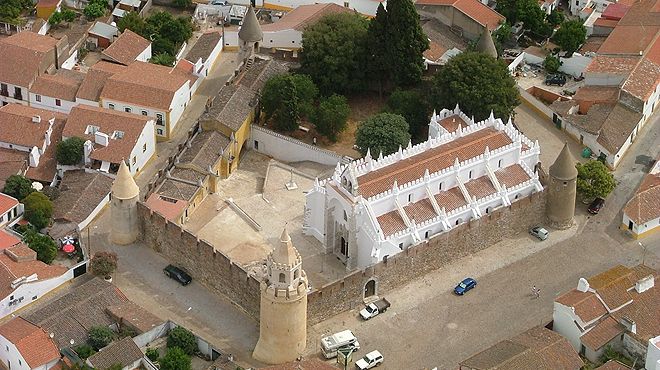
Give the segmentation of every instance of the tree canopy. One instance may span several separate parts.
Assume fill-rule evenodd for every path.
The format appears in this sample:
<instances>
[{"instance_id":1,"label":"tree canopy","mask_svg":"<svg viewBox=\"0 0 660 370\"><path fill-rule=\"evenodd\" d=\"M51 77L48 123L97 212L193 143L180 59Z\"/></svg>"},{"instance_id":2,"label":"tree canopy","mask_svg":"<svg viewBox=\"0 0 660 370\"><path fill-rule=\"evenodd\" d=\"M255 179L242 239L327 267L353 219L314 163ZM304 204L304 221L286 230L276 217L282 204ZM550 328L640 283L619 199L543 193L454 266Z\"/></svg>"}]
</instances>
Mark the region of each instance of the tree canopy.
<instances>
[{"instance_id":1,"label":"tree canopy","mask_svg":"<svg viewBox=\"0 0 660 370\"><path fill-rule=\"evenodd\" d=\"M116 270L117 266L117 255L112 252L102 251L95 253L90 262L90 269L95 275L99 276L104 277L109 275Z\"/></svg>"},{"instance_id":2,"label":"tree canopy","mask_svg":"<svg viewBox=\"0 0 660 370\"><path fill-rule=\"evenodd\" d=\"M357 13L337 13L324 16L317 22L305 28L302 35L302 50L300 54L301 71L309 75L324 95L362 90L365 74L362 67L365 56L364 50L368 25L368 20Z\"/></svg>"},{"instance_id":3,"label":"tree canopy","mask_svg":"<svg viewBox=\"0 0 660 370\"><path fill-rule=\"evenodd\" d=\"M84 152L84 146L85 140L81 138L77 137L71 137L61 141L57 144L56 151L56 157L57 161L61 164L68 165L74 165L78 164L83 160Z\"/></svg>"},{"instance_id":4,"label":"tree canopy","mask_svg":"<svg viewBox=\"0 0 660 370\"><path fill-rule=\"evenodd\" d=\"M506 120L512 115L515 108L519 103L519 94L515 81L509 72L506 65L502 62L482 53L465 52L450 59L446 66L434 76L432 91L432 102L434 107L453 108L457 103L468 116L473 115L476 120L482 120L488 117L492 109L496 117Z\"/></svg>"},{"instance_id":5,"label":"tree canopy","mask_svg":"<svg viewBox=\"0 0 660 370\"><path fill-rule=\"evenodd\" d=\"M559 25L564 22L565 18L565 17L562 11L558 9L554 9L550 14L546 16L546 20L547 20L549 24L555 27Z\"/></svg>"},{"instance_id":6,"label":"tree canopy","mask_svg":"<svg viewBox=\"0 0 660 370\"><path fill-rule=\"evenodd\" d=\"M31 0L2 0L0 3L0 21L5 22L12 24L17 24L19 19L22 14L28 11L33 8L35 3Z\"/></svg>"},{"instance_id":7,"label":"tree canopy","mask_svg":"<svg viewBox=\"0 0 660 370\"><path fill-rule=\"evenodd\" d=\"M529 30L533 33L543 37L547 37L551 35L552 30L549 24L545 20L546 16L544 12L539 6L537 0L497 0L496 10L506 18L509 24L514 24L519 21L523 23L525 29Z\"/></svg>"},{"instance_id":8,"label":"tree canopy","mask_svg":"<svg viewBox=\"0 0 660 370\"><path fill-rule=\"evenodd\" d=\"M321 100L317 111L313 118L313 122L315 125L318 132L325 136L333 142L336 142L338 134L342 132L346 127L348 118L351 111L346 98L343 96L334 94L329 97Z\"/></svg>"},{"instance_id":9,"label":"tree canopy","mask_svg":"<svg viewBox=\"0 0 660 370\"><path fill-rule=\"evenodd\" d=\"M367 54L364 59L369 76L379 82L379 92L382 92L385 83L389 81L390 77L391 66L385 61L389 60L388 49L389 30L388 29L388 14L382 2L377 7L376 16L370 20L367 33L366 52Z\"/></svg>"},{"instance_id":10,"label":"tree canopy","mask_svg":"<svg viewBox=\"0 0 660 370\"><path fill-rule=\"evenodd\" d=\"M316 88L309 78L305 76L295 76L287 73L274 76L267 81L262 92L260 101L265 115L266 120L273 119L275 128L280 131L289 132L297 129L300 116L303 111L307 113L313 111L313 103L317 92Z\"/></svg>"},{"instance_id":11,"label":"tree canopy","mask_svg":"<svg viewBox=\"0 0 660 370\"><path fill-rule=\"evenodd\" d=\"M427 129L429 120L430 107L426 98L419 91L413 90L395 90L388 99L387 103L388 111L395 114L398 114L404 117L409 126L409 132L414 141L423 141L427 133Z\"/></svg>"},{"instance_id":12,"label":"tree canopy","mask_svg":"<svg viewBox=\"0 0 660 370\"><path fill-rule=\"evenodd\" d=\"M30 249L34 250L37 254L37 259L47 264L51 264L57 255L57 247L54 241L49 236L38 233L33 228L28 228L23 235L23 241L27 244Z\"/></svg>"},{"instance_id":13,"label":"tree canopy","mask_svg":"<svg viewBox=\"0 0 660 370\"><path fill-rule=\"evenodd\" d=\"M89 329L87 342L93 349L97 351L105 347L112 342L115 338L115 334L109 327L105 326L94 326Z\"/></svg>"},{"instance_id":14,"label":"tree canopy","mask_svg":"<svg viewBox=\"0 0 660 370\"><path fill-rule=\"evenodd\" d=\"M41 229L49 225L51 217L52 217L53 205L49 198L44 194L34 191L22 200L25 206L24 215L25 219L38 229Z\"/></svg>"},{"instance_id":15,"label":"tree canopy","mask_svg":"<svg viewBox=\"0 0 660 370\"><path fill-rule=\"evenodd\" d=\"M356 144L361 152L364 156L369 148L374 157L378 156L381 151L383 155L388 155L398 150L399 146L406 147L410 140L409 128L405 118L397 114L385 113L381 113L367 119L357 128L356 137Z\"/></svg>"},{"instance_id":16,"label":"tree canopy","mask_svg":"<svg viewBox=\"0 0 660 370\"><path fill-rule=\"evenodd\" d=\"M32 182L24 176L18 175L11 175L6 181L2 192L17 199L17 200L21 201L36 189L32 188Z\"/></svg>"},{"instance_id":17,"label":"tree canopy","mask_svg":"<svg viewBox=\"0 0 660 370\"><path fill-rule=\"evenodd\" d=\"M608 169L602 162L596 160L592 160L584 164L578 163L576 167L578 171L577 184L576 182L577 191L587 199L592 199L596 197L604 198L613 191L616 185L613 174Z\"/></svg>"},{"instance_id":18,"label":"tree canopy","mask_svg":"<svg viewBox=\"0 0 660 370\"><path fill-rule=\"evenodd\" d=\"M554 35L553 39L567 54L568 57L578 50L581 45L586 41L586 29L580 20L571 20L563 23Z\"/></svg>"},{"instance_id":19,"label":"tree canopy","mask_svg":"<svg viewBox=\"0 0 660 370\"><path fill-rule=\"evenodd\" d=\"M104 15L108 4L106 0L90 0L83 10L83 14L89 19L91 20L95 19Z\"/></svg>"},{"instance_id":20,"label":"tree canopy","mask_svg":"<svg viewBox=\"0 0 660 370\"><path fill-rule=\"evenodd\" d=\"M543 65L546 71L550 73L556 73L559 69L561 65L561 64L560 60L556 57L552 55L547 55L543 63Z\"/></svg>"},{"instance_id":21,"label":"tree canopy","mask_svg":"<svg viewBox=\"0 0 660 370\"><path fill-rule=\"evenodd\" d=\"M191 358L181 349L177 347L168 348L168 349L165 355L160 360L160 370L191 370Z\"/></svg>"},{"instance_id":22,"label":"tree canopy","mask_svg":"<svg viewBox=\"0 0 660 370\"><path fill-rule=\"evenodd\" d=\"M192 355L198 351L197 341L194 335L184 327L178 326L168 332L167 344L168 348L180 348L184 353L188 355Z\"/></svg>"}]
</instances>

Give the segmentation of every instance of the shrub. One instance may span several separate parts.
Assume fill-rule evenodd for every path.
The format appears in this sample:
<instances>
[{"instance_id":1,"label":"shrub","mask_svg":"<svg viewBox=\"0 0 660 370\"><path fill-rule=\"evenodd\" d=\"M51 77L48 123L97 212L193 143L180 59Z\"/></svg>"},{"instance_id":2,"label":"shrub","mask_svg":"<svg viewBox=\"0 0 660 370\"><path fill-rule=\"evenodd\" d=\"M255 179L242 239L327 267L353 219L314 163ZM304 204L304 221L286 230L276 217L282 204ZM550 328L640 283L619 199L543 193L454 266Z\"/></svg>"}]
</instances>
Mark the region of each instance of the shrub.
<instances>
[{"instance_id":1,"label":"shrub","mask_svg":"<svg viewBox=\"0 0 660 370\"><path fill-rule=\"evenodd\" d=\"M74 21L76 17L76 13L70 9L65 9L61 11L61 13L63 18L65 22L70 22Z\"/></svg>"},{"instance_id":2,"label":"shrub","mask_svg":"<svg viewBox=\"0 0 660 370\"><path fill-rule=\"evenodd\" d=\"M52 214L53 208L52 202L50 200L47 196L39 192L33 192L22 200L25 206L24 217L28 221L39 230L49 225Z\"/></svg>"},{"instance_id":3,"label":"shrub","mask_svg":"<svg viewBox=\"0 0 660 370\"><path fill-rule=\"evenodd\" d=\"M181 349L177 347L168 349L166 354L160 361L160 370L191 370L191 358Z\"/></svg>"},{"instance_id":4,"label":"shrub","mask_svg":"<svg viewBox=\"0 0 660 370\"><path fill-rule=\"evenodd\" d=\"M54 260L57 255L57 247L55 243L49 236L41 234L37 232L33 229L27 229L23 236L23 241L27 244L30 249L34 250L37 254L37 259L47 264L50 264Z\"/></svg>"},{"instance_id":5,"label":"shrub","mask_svg":"<svg viewBox=\"0 0 660 370\"><path fill-rule=\"evenodd\" d=\"M561 65L561 63L559 59L558 58L551 55L548 55L545 59L543 63L543 65L545 69L548 73L556 73L559 69Z\"/></svg>"},{"instance_id":6,"label":"shrub","mask_svg":"<svg viewBox=\"0 0 660 370\"><path fill-rule=\"evenodd\" d=\"M115 334L109 327L105 326L95 326L91 327L88 333L88 344L97 351L105 347L113 341L115 337Z\"/></svg>"},{"instance_id":7,"label":"shrub","mask_svg":"<svg viewBox=\"0 0 660 370\"><path fill-rule=\"evenodd\" d=\"M108 252L102 251L94 254L90 262L90 269L95 275L99 276L104 277L109 275L116 270L117 266L117 255L112 252Z\"/></svg>"},{"instance_id":8,"label":"shrub","mask_svg":"<svg viewBox=\"0 0 660 370\"><path fill-rule=\"evenodd\" d=\"M167 344L168 348L177 347L184 351L187 355L193 355L197 350L197 342L195 336L191 332L186 329L182 327L178 326L170 331L168 335Z\"/></svg>"},{"instance_id":9,"label":"shrub","mask_svg":"<svg viewBox=\"0 0 660 370\"><path fill-rule=\"evenodd\" d=\"M76 165L80 163L83 159L84 153L84 146L85 140L81 138L77 137L70 137L58 143L56 149L56 157L57 161L61 164L68 165Z\"/></svg>"},{"instance_id":10,"label":"shrub","mask_svg":"<svg viewBox=\"0 0 660 370\"><path fill-rule=\"evenodd\" d=\"M75 348L75 351L82 360L85 360L96 352L91 346L87 344L83 344Z\"/></svg>"},{"instance_id":11,"label":"shrub","mask_svg":"<svg viewBox=\"0 0 660 370\"><path fill-rule=\"evenodd\" d=\"M577 184L577 191L583 195L587 199L592 199L596 197L605 198L609 193L613 191L616 185L613 175L603 163L597 160L593 160L584 164L578 163L576 167L578 171Z\"/></svg>"},{"instance_id":12,"label":"shrub","mask_svg":"<svg viewBox=\"0 0 660 370\"><path fill-rule=\"evenodd\" d=\"M2 192L17 199L21 201L25 198L30 194L36 190L32 186L32 182L28 179L23 176L17 175L11 175L6 181Z\"/></svg>"},{"instance_id":13,"label":"shrub","mask_svg":"<svg viewBox=\"0 0 660 370\"><path fill-rule=\"evenodd\" d=\"M347 102L347 100L344 96L333 94L329 98L321 100L317 112L314 116L313 122L319 132L334 142L338 141L336 136L346 128L347 120L350 114L350 107Z\"/></svg>"},{"instance_id":14,"label":"shrub","mask_svg":"<svg viewBox=\"0 0 660 370\"><path fill-rule=\"evenodd\" d=\"M376 157L382 152L383 156L396 152L400 146L406 146L410 140L409 127L404 117L400 115L388 113L381 113L371 117L361 123L356 132L356 142L360 151L364 156L369 148L372 156Z\"/></svg>"},{"instance_id":15,"label":"shrub","mask_svg":"<svg viewBox=\"0 0 660 370\"><path fill-rule=\"evenodd\" d=\"M160 355L158 350L154 348L147 348L146 351L146 355L150 360L154 362L159 360Z\"/></svg>"}]
</instances>

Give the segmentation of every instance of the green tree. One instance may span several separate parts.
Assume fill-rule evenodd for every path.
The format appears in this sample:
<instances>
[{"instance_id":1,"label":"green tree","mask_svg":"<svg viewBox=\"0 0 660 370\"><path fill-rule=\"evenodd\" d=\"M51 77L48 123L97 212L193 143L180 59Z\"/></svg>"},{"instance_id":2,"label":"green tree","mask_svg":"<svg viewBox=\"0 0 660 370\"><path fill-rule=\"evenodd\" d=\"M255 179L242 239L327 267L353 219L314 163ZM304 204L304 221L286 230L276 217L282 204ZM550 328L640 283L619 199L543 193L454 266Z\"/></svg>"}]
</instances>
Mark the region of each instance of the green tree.
<instances>
[{"instance_id":1,"label":"green tree","mask_svg":"<svg viewBox=\"0 0 660 370\"><path fill-rule=\"evenodd\" d=\"M389 42L388 14L381 1L377 9L376 16L370 20L366 37L367 38L366 49L367 54L365 58L367 72L371 80L378 81L379 94L381 95L385 84L390 78L390 71L391 65L387 62L389 58L388 52Z\"/></svg>"},{"instance_id":2,"label":"green tree","mask_svg":"<svg viewBox=\"0 0 660 370\"><path fill-rule=\"evenodd\" d=\"M374 158L380 153L387 155L397 151L400 145L404 147L409 143L410 139L409 128L405 118L400 115L388 113L380 113L365 120L358 128L356 134L356 145L364 156L369 148Z\"/></svg>"},{"instance_id":3,"label":"green tree","mask_svg":"<svg viewBox=\"0 0 660 370\"><path fill-rule=\"evenodd\" d=\"M356 91L364 89L364 78L363 61L365 57L364 53L368 23L364 17L356 13L338 13L324 16L317 22L305 28L302 37L303 48L300 54L301 72L310 76L323 95Z\"/></svg>"},{"instance_id":4,"label":"green tree","mask_svg":"<svg viewBox=\"0 0 660 370\"><path fill-rule=\"evenodd\" d=\"M577 184L577 191L587 199L592 199L596 197L604 198L613 191L616 185L613 174L608 169L602 162L596 160L592 160L584 164L578 163L576 167L578 171Z\"/></svg>"},{"instance_id":5,"label":"green tree","mask_svg":"<svg viewBox=\"0 0 660 370\"><path fill-rule=\"evenodd\" d=\"M317 111L313 118L313 122L315 125L318 132L325 136L333 142L337 142L337 135L343 131L346 128L347 120L350 114L350 107L348 104L347 99L343 96L334 94L329 97L321 100Z\"/></svg>"},{"instance_id":6,"label":"green tree","mask_svg":"<svg viewBox=\"0 0 660 370\"><path fill-rule=\"evenodd\" d=\"M547 55L543 63L543 65L545 69L548 73L556 73L559 69L561 65L561 64L560 60L556 57L551 55Z\"/></svg>"},{"instance_id":7,"label":"green tree","mask_svg":"<svg viewBox=\"0 0 660 370\"><path fill-rule=\"evenodd\" d=\"M408 0L388 0L387 5L388 45L387 49L388 53L388 58L379 62L389 64L393 81L397 86L417 84L420 81L424 67L423 52L429 48L429 42L421 27L419 20L419 16L412 1Z\"/></svg>"},{"instance_id":8,"label":"green tree","mask_svg":"<svg viewBox=\"0 0 660 370\"><path fill-rule=\"evenodd\" d=\"M56 151L56 158L59 163L65 165L74 165L78 164L83 160L84 152L84 146L85 140L81 138L77 137L71 137L61 141L57 144Z\"/></svg>"},{"instance_id":9,"label":"green tree","mask_svg":"<svg viewBox=\"0 0 660 370\"><path fill-rule=\"evenodd\" d=\"M298 98L300 114L303 116L310 117L314 114L314 104L318 95L318 89L310 77L304 74L293 74L291 77L296 87L296 91Z\"/></svg>"},{"instance_id":10,"label":"green tree","mask_svg":"<svg viewBox=\"0 0 660 370\"><path fill-rule=\"evenodd\" d=\"M57 26L62 22L64 18L62 13L58 11L52 13L48 20L48 23L52 26Z\"/></svg>"},{"instance_id":11,"label":"green tree","mask_svg":"<svg viewBox=\"0 0 660 370\"><path fill-rule=\"evenodd\" d=\"M90 262L90 269L95 275L99 276L104 277L109 275L116 270L117 266L117 255L112 252L101 251L95 253Z\"/></svg>"},{"instance_id":12,"label":"green tree","mask_svg":"<svg viewBox=\"0 0 660 370\"><path fill-rule=\"evenodd\" d=\"M51 217L52 217L53 205L49 198L45 195L39 192L32 192L22 200L25 206L24 213L24 218L39 230L49 225Z\"/></svg>"},{"instance_id":13,"label":"green tree","mask_svg":"<svg viewBox=\"0 0 660 370\"><path fill-rule=\"evenodd\" d=\"M98 2L93 1L89 1L91 2L87 4L83 10L83 14L90 20L93 20L102 16L105 14L105 10L106 6L105 5Z\"/></svg>"},{"instance_id":14,"label":"green tree","mask_svg":"<svg viewBox=\"0 0 660 370\"><path fill-rule=\"evenodd\" d=\"M160 361L160 370L191 370L191 358L184 351L177 347L172 348L168 348L168 349L165 355Z\"/></svg>"},{"instance_id":15,"label":"green tree","mask_svg":"<svg viewBox=\"0 0 660 370\"><path fill-rule=\"evenodd\" d=\"M115 334L109 327L101 325L102 326L95 326L91 327L88 333L88 337L87 341L90 346L97 351L105 347L111 343L115 338Z\"/></svg>"},{"instance_id":16,"label":"green tree","mask_svg":"<svg viewBox=\"0 0 660 370\"><path fill-rule=\"evenodd\" d=\"M17 199L17 200L21 201L25 198L30 194L35 191L32 187L32 182L28 179L23 176L19 175L11 175L6 181L2 192Z\"/></svg>"},{"instance_id":17,"label":"green tree","mask_svg":"<svg viewBox=\"0 0 660 370\"><path fill-rule=\"evenodd\" d=\"M149 60L151 63L170 67L173 66L176 60L176 57L171 54L167 53L162 53L155 55Z\"/></svg>"},{"instance_id":18,"label":"green tree","mask_svg":"<svg viewBox=\"0 0 660 370\"><path fill-rule=\"evenodd\" d=\"M554 35L553 40L567 53L567 57L569 57L586 41L586 29L580 20L571 20L563 23Z\"/></svg>"},{"instance_id":19,"label":"green tree","mask_svg":"<svg viewBox=\"0 0 660 370\"><path fill-rule=\"evenodd\" d=\"M550 14L546 16L546 20L547 20L549 24L555 27L559 25L564 22L565 18L565 17L562 11L558 9L554 9Z\"/></svg>"},{"instance_id":20,"label":"green tree","mask_svg":"<svg viewBox=\"0 0 660 370\"><path fill-rule=\"evenodd\" d=\"M159 351L155 348L147 348L145 353L148 358L153 362L158 361L160 356Z\"/></svg>"},{"instance_id":21,"label":"green tree","mask_svg":"<svg viewBox=\"0 0 660 370\"><path fill-rule=\"evenodd\" d=\"M314 111L314 103L318 94L318 90L309 76L297 74L293 75L286 73L273 76L266 83L262 91L260 100L266 120L270 119L282 106L285 99L285 87L289 84L293 84L295 88L299 112L303 116L311 117Z\"/></svg>"},{"instance_id":22,"label":"green tree","mask_svg":"<svg viewBox=\"0 0 660 370\"><path fill-rule=\"evenodd\" d=\"M387 102L387 107L389 112L403 116L408 124L411 137L417 141L423 140L427 133L426 128L428 127L429 119L430 107L426 97L419 92L414 90L395 90L390 96Z\"/></svg>"},{"instance_id":23,"label":"green tree","mask_svg":"<svg viewBox=\"0 0 660 370\"><path fill-rule=\"evenodd\" d=\"M467 115L473 115L476 120L482 120L488 117L492 109L496 117L506 119L513 114L514 109L519 103L519 93L514 79L503 62L485 54L472 52L465 52L450 59L446 66L434 76L432 87L432 105L436 107L454 107L457 103Z\"/></svg>"},{"instance_id":24,"label":"green tree","mask_svg":"<svg viewBox=\"0 0 660 370\"><path fill-rule=\"evenodd\" d=\"M179 8L188 8L192 6L192 0L173 0L172 3L173 6Z\"/></svg>"},{"instance_id":25,"label":"green tree","mask_svg":"<svg viewBox=\"0 0 660 370\"><path fill-rule=\"evenodd\" d=\"M2 0L0 3L0 21L5 22L12 24L19 24L18 20L23 13L29 13L30 10L34 8L34 3L30 0Z\"/></svg>"},{"instance_id":26,"label":"green tree","mask_svg":"<svg viewBox=\"0 0 660 370\"><path fill-rule=\"evenodd\" d=\"M23 237L23 241L33 250L37 253L37 259L47 264L49 264L54 260L57 255L57 247L54 241L48 236L41 234L37 232L33 229L29 229L25 231Z\"/></svg>"},{"instance_id":27,"label":"green tree","mask_svg":"<svg viewBox=\"0 0 660 370\"><path fill-rule=\"evenodd\" d=\"M65 22L70 22L74 21L76 17L76 13L73 10L69 9L63 9L61 12L63 18Z\"/></svg>"},{"instance_id":28,"label":"green tree","mask_svg":"<svg viewBox=\"0 0 660 370\"><path fill-rule=\"evenodd\" d=\"M146 21L136 12L132 11L125 14L117 23L117 27L121 33L126 29L128 29L144 37L147 33L147 26ZM148 36L147 34L147 39L149 39Z\"/></svg>"},{"instance_id":29,"label":"green tree","mask_svg":"<svg viewBox=\"0 0 660 370\"><path fill-rule=\"evenodd\" d=\"M514 24L518 21L517 16L517 6L518 0L497 0L496 5L496 9L500 14L504 16L509 24Z\"/></svg>"},{"instance_id":30,"label":"green tree","mask_svg":"<svg viewBox=\"0 0 660 370\"><path fill-rule=\"evenodd\" d=\"M285 132L290 132L295 130L298 128L299 114L300 116L299 107L299 102L296 87L293 79L289 78L284 80L281 93L282 99L280 104L274 114L274 125L277 130Z\"/></svg>"},{"instance_id":31,"label":"green tree","mask_svg":"<svg viewBox=\"0 0 660 370\"><path fill-rule=\"evenodd\" d=\"M75 347L75 351L82 360L85 360L96 352L91 346L87 344L85 344Z\"/></svg>"},{"instance_id":32,"label":"green tree","mask_svg":"<svg viewBox=\"0 0 660 370\"><path fill-rule=\"evenodd\" d=\"M502 24L501 24L499 28L492 33L492 35L493 39L496 44L502 45L511 38L512 34L512 29L511 25L507 22L506 22Z\"/></svg>"},{"instance_id":33,"label":"green tree","mask_svg":"<svg viewBox=\"0 0 660 370\"><path fill-rule=\"evenodd\" d=\"M551 31L551 27L545 22L545 13L538 5L537 0L497 0L496 10L506 18L509 24L514 24L519 21L523 22L525 29L529 30L533 33L543 37L547 37Z\"/></svg>"},{"instance_id":34,"label":"green tree","mask_svg":"<svg viewBox=\"0 0 660 370\"><path fill-rule=\"evenodd\" d=\"M197 352L198 348L196 339L194 335L184 327L178 326L168 332L167 344L168 348L179 347L186 355L192 355Z\"/></svg>"}]
</instances>

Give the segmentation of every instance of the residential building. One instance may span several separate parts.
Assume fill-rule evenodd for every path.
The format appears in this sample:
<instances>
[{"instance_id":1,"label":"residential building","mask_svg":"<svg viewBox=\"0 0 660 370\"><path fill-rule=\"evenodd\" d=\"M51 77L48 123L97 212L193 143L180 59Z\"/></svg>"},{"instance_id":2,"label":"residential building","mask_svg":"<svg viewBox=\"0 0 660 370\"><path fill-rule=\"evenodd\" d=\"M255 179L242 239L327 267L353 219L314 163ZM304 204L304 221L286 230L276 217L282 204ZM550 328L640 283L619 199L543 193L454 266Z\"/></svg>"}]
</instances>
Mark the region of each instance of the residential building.
<instances>
[{"instance_id":1,"label":"residential building","mask_svg":"<svg viewBox=\"0 0 660 370\"><path fill-rule=\"evenodd\" d=\"M484 121L475 122L457 108L453 110L443 109L438 115L434 112L429 125L429 136L427 140L414 146L410 144L389 155L374 158L369 150L365 157L343 166L339 164L330 179L317 182L307 194L303 230L305 234L314 236L351 269L366 267L473 219L478 219L501 207L505 207L543 189L536 172L540 151L539 144L531 141L514 128L510 121L506 124L492 115Z\"/></svg>"},{"instance_id":2,"label":"residential building","mask_svg":"<svg viewBox=\"0 0 660 370\"><path fill-rule=\"evenodd\" d=\"M6 38L0 39L0 76L0 102L2 106L11 103L16 103L28 105L29 91L37 77L56 67L58 62L57 40L49 36L40 35L29 31L17 33Z\"/></svg>"},{"instance_id":3,"label":"residential building","mask_svg":"<svg viewBox=\"0 0 660 370\"><path fill-rule=\"evenodd\" d=\"M565 337L570 342L574 349L591 361L596 362L603 353L606 347L610 346L642 361L646 358L649 340L660 335L660 290L653 284L659 272L642 264L631 268L619 265L587 279L580 278L577 287L555 299L553 311L553 330Z\"/></svg>"},{"instance_id":4,"label":"residential building","mask_svg":"<svg viewBox=\"0 0 660 370\"><path fill-rule=\"evenodd\" d=\"M436 19L449 27L462 37L471 40L477 40L481 35L485 27L491 32L498 28L505 21L505 17L495 11L477 0L418 0L414 3L421 17Z\"/></svg>"},{"instance_id":5,"label":"residential building","mask_svg":"<svg viewBox=\"0 0 660 370\"><path fill-rule=\"evenodd\" d=\"M623 209L623 218L621 228L630 231L634 238L641 238L660 230L660 161L656 161L650 171L645 177L636 192Z\"/></svg>"},{"instance_id":6,"label":"residential building","mask_svg":"<svg viewBox=\"0 0 660 370\"><path fill-rule=\"evenodd\" d=\"M100 106L101 94L107 80L112 76L124 70L127 66L105 61L99 61L89 68L76 94L76 102L96 107Z\"/></svg>"},{"instance_id":7,"label":"residential building","mask_svg":"<svg viewBox=\"0 0 660 370\"><path fill-rule=\"evenodd\" d=\"M196 79L193 75L185 73L178 69L144 62L136 61L109 77L101 91L100 98L101 106L105 108L143 115L157 119L155 131L158 140L168 140L190 99L192 94L190 90L192 81Z\"/></svg>"},{"instance_id":8,"label":"residential building","mask_svg":"<svg viewBox=\"0 0 660 370\"><path fill-rule=\"evenodd\" d=\"M333 3L364 15L371 17L375 16L378 8L379 4L387 5L387 1L353 0L325 0L317 2L318 1L300 0L260 0L250 1L243 0L236 2L236 4L251 5L257 8L262 8L284 11L291 11L301 6L320 3Z\"/></svg>"},{"instance_id":9,"label":"residential building","mask_svg":"<svg viewBox=\"0 0 660 370\"><path fill-rule=\"evenodd\" d=\"M0 346L3 350L0 353L0 358L4 368L8 369L47 370L53 368L61 368L58 363L60 362L60 353L53 341L43 329L31 323L20 317L16 317L0 326Z\"/></svg>"},{"instance_id":10,"label":"residential building","mask_svg":"<svg viewBox=\"0 0 660 370\"><path fill-rule=\"evenodd\" d=\"M28 154L22 152L4 148L0 148L0 189L4 187L6 180L13 175L25 175L29 166L28 165Z\"/></svg>"},{"instance_id":11,"label":"residential building","mask_svg":"<svg viewBox=\"0 0 660 370\"><path fill-rule=\"evenodd\" d=\"M273 52L291 51L293 57L297 57L297 53L302 47L302 33L305 28L315 23L320 19L328 14L345 13L352 12L349 8L331 2L329 3L322 3L301 5L287 13L280 19L273 23L262 25L263 39L259 46L262 48L268 48Z\"/></svg>"},{"instance_id":12,"label":"residential building","mask_svg":"<svg viewBox=\"0 0 660 370\"><path fill-rule=\"evenodd\" d=\"M23 214L24 207L18 200L4 193L0 193L0 228L15 220Z\"/></svg>"},{"instance_id":13,"label":"residential building","mask_svg":"<svg viewBox=\"0 0 660 370\"><path fill-rule=\"evenodd\" d=\"M29 105L36 108L45 109L64 113L68 113L72 108L78 104L76 100L76 95L85 75L81 72L62 69L53 75L47 74L40 75L35 81L29 91Z\"/></svg>"},{"instance_id":14,"label":"residential building","mask_svg":"<svg viewBox=\"0 0 660 370\"><path fill-rule=\"evenodd\" d=\"M131 175L137 174L151 158L155 152L155 136L154 132L155 120L145 115L140 115L84 105L80 105L73 108L68 118L62 135L63 139L74 137L79 137L87 140L85 144L84 161L86 166L105 172L116 173L122 160L127 162Z\"/></svg>"},{"instance_id":15,"label":"residential building","mask_svg":"<svg viewBox=\"0 0 660 370\"><path fill-rule=\"evenodd\" d=\"M108 48L113 41L120 35L119 30L115 26L105 23L98 21L96 21L92 27L88 30L87 45L93 45L94 50L96 48L104 49Z\"/></svg>"},{"instance_id":16,"label":"residential building","mask_svg":"<svg viewBox=\"0 0 660 370\"><path fill-rule=\"evenodd\" d=\"M59 265L48 265L36 259L37 253L24 244L21 243L0 252L0 317L4 317L25 306L37 300L51 291L73 278L73 271Z\"/></svg>"},{"instance_id":17,"label":"residential building","mask_svg":"<svg viewBox=\"0 0 660 370\"><path fill-rule=\"evenodd\" d=\"M186 60L193 64L193 72L196 77L207 77L214 64L221 52L223 47L223 38L221 33L217 31L210 31L202 34L185 56L185 60Z\"/></svg>"},{"instance_id":18,"label":"residential building","mask_svg":"<svg viewBox=\"0 0 660 370\"><path fill-rule=\"evenodd\" d=\"M438 67L447 63L450 58L459 54L468 49L468 41L459 36L452 31L450 27L442 23L436 19L422 20L422 28L429 40L429 48L423 54L426 68L432 72L436 71Z\"/></svg>"},{"instance_id":19,"label":"residential building","mask_svg":"<svg viewBox=\"0 0 660 370\"><path fill-rule=\"evenodd\" d=\"M580 370L585 364L567 340L560 335L544 327L539 326L531 329L510 339L504 340L482 351L459 363L459 370L487 370L506 369L567 370Z\"/></svg>"},{"instance_id":20,"label":"residential building","mask_svg":"<svg viewBox=\"0 0 660 370\"><path fill-rule=\"evenodd\" d=\"M142 363L144 355L140 349L130 336L114 342L113 342L88 358L85 362L94 369L107 369L117 364L120 364L122 370L133 370L138 368Z\"/></svg>"},{"instance_id":21,"label":"residential building","mask_svg":"<svg viewBox=\"0 0 660 370\"><path fill-rule=\"evenodd\" d=\"M104 50L102 52L102 58L107 61L120 64L127 66L135 61L146 62L152 57L152 49L151 42L128 29L126 30Z\"/></svg>"}]
</instances>

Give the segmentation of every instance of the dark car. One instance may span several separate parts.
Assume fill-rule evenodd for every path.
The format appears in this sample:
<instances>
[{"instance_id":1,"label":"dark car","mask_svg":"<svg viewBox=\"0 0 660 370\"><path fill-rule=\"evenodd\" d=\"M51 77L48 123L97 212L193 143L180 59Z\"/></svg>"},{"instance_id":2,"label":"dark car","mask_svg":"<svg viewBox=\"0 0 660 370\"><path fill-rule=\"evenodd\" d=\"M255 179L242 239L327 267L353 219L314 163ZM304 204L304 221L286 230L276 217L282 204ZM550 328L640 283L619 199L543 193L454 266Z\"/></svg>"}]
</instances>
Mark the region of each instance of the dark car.
<instances>
[{"instance_id":1,"label":"dark car","mask_svg":"<svg viewBox=\"0 0 660 370\"><path fill-rule=\"evenodd\" d=\"M189 284L193 279L186 272L179 268L173 265L169 265L163 269L165 275L170 278L175 280L184 286Z\"/></svg>"},{"instance_id":2,"label":"dark car","mask_svg":"<svg viewBox=\"0 0 660 370\"><path fill-rule=\"evenodd\" d=\"M592 202L588 208L588 212L591 214L598 214L599 212L603 207L605 203L604 199L599 197Z\"/></svg>"},{"instance_id":3,"label":"dark car","mask_svg":"<svg viewBox=\"0 0 660 370\"><path fill-rule=\"evenodd\" d=\"M553 85L564 86L566 82L566 76L561 74L551 74L546 77L545 82L546 85Z\"/></svg>"},{"instance_id":4,"label":"dark car","mask_svg":"<svg viewBox=\"0 0 660 370\"><path fill-rule=\"evenodd\" d=\"M454 292L455 294L459 295L463 295L470 290L476 287L477 283L473 278L466 278L455 287Z\"/></svg>"}]
</instances>

